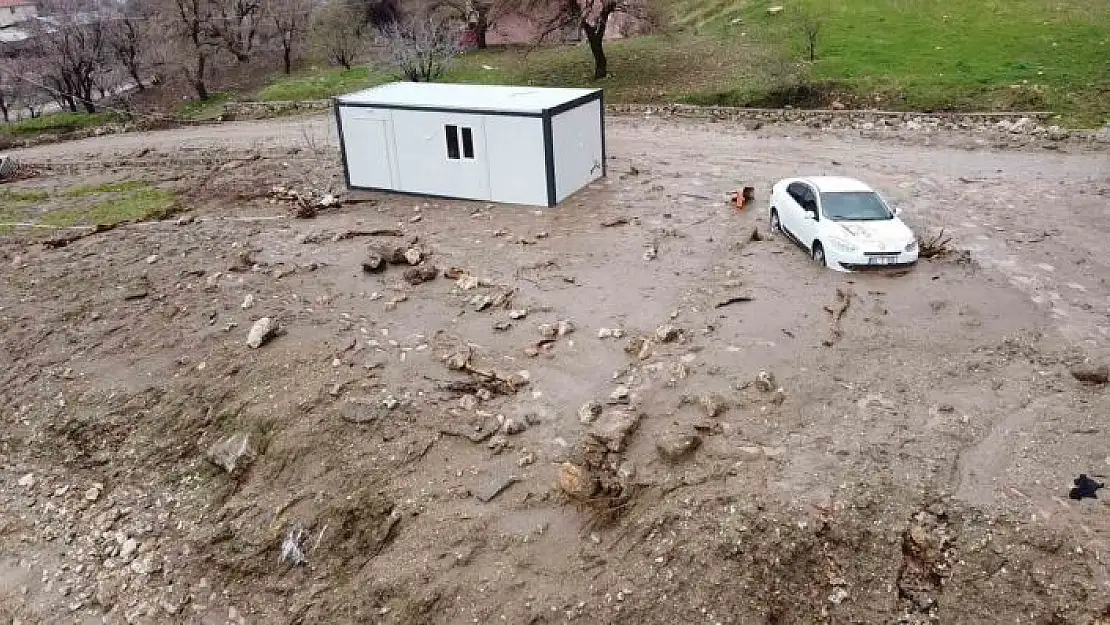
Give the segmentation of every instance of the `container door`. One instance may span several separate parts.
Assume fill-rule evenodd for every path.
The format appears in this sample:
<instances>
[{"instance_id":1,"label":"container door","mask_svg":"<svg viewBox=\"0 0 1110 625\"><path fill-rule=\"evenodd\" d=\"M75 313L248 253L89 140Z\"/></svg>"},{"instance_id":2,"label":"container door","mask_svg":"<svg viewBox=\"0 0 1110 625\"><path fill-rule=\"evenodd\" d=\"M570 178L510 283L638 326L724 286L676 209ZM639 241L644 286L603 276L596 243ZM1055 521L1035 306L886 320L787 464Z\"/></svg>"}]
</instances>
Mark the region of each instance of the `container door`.
<instances>
[{"instance_id":1,"label":"container door","mask_svg":"<svg viewBox=\"0 0 1110 625\"><path fill-rule=\"evenodd\" d=\"M344 142L351 186L363 188L382 189L396 189L390 137L391 122L388 112L363 109L342 109Z\"/></svg>"}]
</instances>

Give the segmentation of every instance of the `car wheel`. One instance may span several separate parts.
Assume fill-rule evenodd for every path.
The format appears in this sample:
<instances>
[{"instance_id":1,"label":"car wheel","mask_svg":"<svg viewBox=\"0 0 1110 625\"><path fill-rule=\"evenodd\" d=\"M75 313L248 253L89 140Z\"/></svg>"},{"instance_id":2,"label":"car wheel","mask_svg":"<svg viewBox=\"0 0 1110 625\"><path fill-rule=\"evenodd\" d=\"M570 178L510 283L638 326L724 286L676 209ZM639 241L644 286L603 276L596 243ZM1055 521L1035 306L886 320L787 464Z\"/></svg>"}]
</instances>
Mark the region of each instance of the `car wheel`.
<instances>
[{"instance_id":1,"label":"car wheel","mask_svg":"<svg viewBox=\"0 0 1110 625\"><path fill-rule=\"evenodd\" d=\"M779 216L776 209L772 209L770 216L770 223L769 227L772 234L777 234L781 233L781 225Z\"/></svg>"},{"instance_id":2,"label":"car wheel","mask_svg":"<svg viewBox=\"0 0 1110 625\"><path fill-rule=\"evenodd\" d=\"M823 266L827 266L825 253L823 247L819 241L813 243L812 252L812 259L817 263Z\"/></svg>"}]
</instances>

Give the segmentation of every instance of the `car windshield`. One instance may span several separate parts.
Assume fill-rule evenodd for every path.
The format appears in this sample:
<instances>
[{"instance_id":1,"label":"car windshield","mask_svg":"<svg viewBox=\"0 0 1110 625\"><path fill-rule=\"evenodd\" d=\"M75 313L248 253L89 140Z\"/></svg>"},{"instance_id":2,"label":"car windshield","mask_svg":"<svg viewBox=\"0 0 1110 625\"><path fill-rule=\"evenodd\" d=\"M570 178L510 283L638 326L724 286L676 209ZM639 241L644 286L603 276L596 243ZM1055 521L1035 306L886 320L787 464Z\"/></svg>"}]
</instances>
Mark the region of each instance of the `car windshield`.
<instances>
[{"instance_id":1,"label":"car windshield","mask_svg":"<svg viewBox=\"0 0 1110 625\"><path fill-rule=\"evenodd\" d=\"M891 211L877 194L873 192L827 192L821 194L823 211L826 217L834 221L859 221L888 220L893 218Z\"/></svg>"}]
</instances>

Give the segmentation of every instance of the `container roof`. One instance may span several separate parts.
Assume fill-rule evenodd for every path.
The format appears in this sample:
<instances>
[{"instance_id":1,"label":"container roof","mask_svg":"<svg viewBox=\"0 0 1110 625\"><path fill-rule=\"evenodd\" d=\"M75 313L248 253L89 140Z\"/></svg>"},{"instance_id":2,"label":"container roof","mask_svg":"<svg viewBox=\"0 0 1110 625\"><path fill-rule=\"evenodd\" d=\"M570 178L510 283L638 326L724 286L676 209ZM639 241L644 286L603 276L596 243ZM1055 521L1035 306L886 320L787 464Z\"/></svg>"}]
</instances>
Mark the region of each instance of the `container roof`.
<instances>
[{"instance_id":1,"label":"container roof","mask_svg":"<svg viewBox=\"0 0 1110 625\"><path fill-rule=\"evenodd\" d=\"M593 89L523 87L489 85L403 82L395 82L338 97L340 104L361 104L420 109L448 109L518 113L540 113L601 90Z\"/></svg>"}]
</instances>

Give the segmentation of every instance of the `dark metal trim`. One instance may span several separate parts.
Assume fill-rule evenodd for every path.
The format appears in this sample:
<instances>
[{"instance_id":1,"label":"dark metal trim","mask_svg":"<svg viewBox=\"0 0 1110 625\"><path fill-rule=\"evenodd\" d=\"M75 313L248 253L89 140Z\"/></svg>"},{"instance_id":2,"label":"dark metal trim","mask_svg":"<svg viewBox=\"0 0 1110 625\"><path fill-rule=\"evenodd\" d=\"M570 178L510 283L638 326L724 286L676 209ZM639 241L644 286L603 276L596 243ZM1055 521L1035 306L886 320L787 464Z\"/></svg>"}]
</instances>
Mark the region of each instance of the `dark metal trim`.
<instances>
[{"instance_id":1,"label":"dark metal trim","mask_svg":"<svg viewBox=\"0 0 1110 625\"><path fill-rule=\"evenodd\" d=\"M335 117L337 126L342 165L345 183L347 188L351 188L350 175L349 167L346 152L344 135L338 98L333 103Z\"/></svg>"},{"instance_id":2,"label":"dark metal trim","mask_svg":"<svg viewBox=\"0 0 1110 625\"><path fill-rule=\"evenodd\" d=\"M600 88L587 94L566 102L548 110L551 116L555 116L561 113L578 107L586 103L603 98L603 92Z\"/></svg>"},{"instance_id":3,"label":"dark metal trim","mask_svg":"<svg viewBox=\"0 0 1110 625\"><path fill-rule=\"evenodd\" d=\"M348 107L379 109L400 110L462 114L473 114L497 116L539 118L544 116L545 112L510 111L473 108L441 107L420 106L346 102L341 100L336 100L340 105Z\"/></svg>"},{"instance_id":4,"label":"dark metal trim","mask_svg":"<svg viewBox=\"0 0 1110 625\"><path fill-rule=\"evenodd\" d=\"M557 202L556 176L554 155L552 115L546 110L542 120L542 129L544 148L547 201L548 208L556 206Z\"/></svg>"},{"instance_id":5,"label":"dark metal trim","mask_svg":"<svg viewBox=\"0 0 1110 625\"><path fill-rule=\"evenodd\" d=\"M607 177L607 151L605 129L605 104L603 91L599 90L599 109L600 123L601 141L602 163L602 178Z\"/></svg>"}]
</instances>

